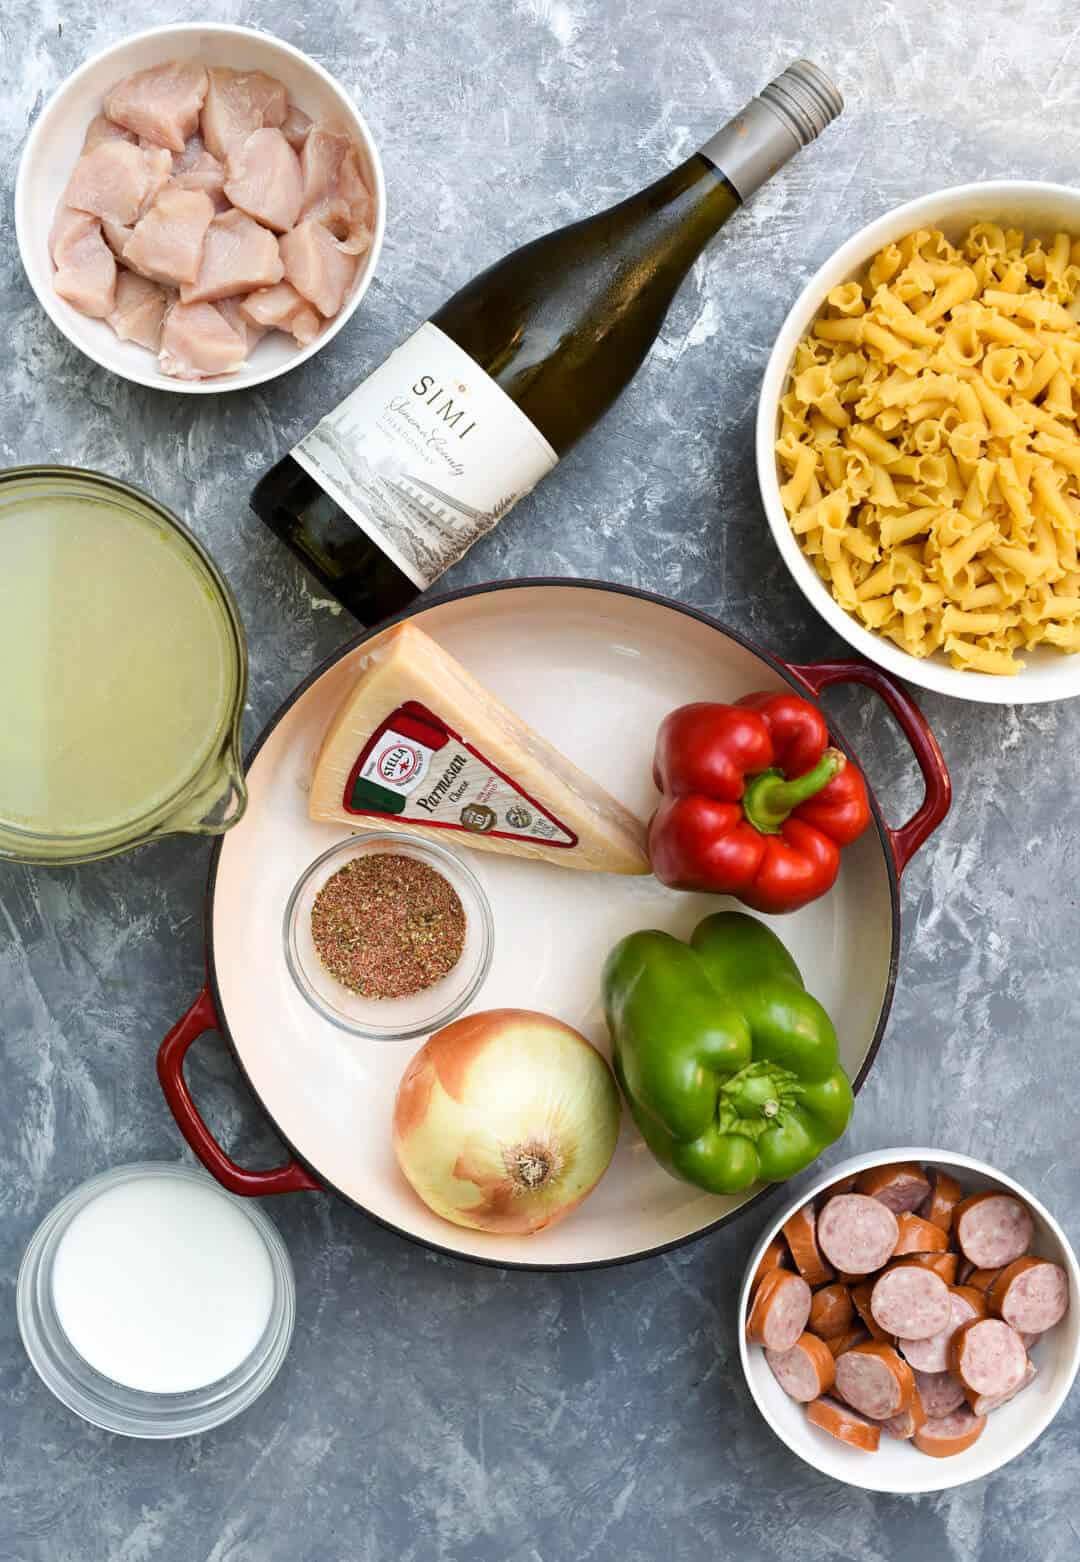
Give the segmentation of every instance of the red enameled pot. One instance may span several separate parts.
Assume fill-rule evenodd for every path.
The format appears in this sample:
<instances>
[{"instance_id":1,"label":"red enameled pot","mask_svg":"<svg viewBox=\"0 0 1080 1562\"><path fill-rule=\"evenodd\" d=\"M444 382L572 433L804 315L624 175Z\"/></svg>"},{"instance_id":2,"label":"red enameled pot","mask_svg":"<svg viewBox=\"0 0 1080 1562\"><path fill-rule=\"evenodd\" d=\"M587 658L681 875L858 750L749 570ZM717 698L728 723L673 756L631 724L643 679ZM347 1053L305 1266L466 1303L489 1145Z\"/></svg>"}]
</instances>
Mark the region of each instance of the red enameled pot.
<instances>
[{"instance_id":1,"label":"red enameled pot","mask_svg":"<svg viewBox=\"0 0 1080 1562\"><path fill-rule=\"evenodd\" d=\"M303 789L326 724L354 680L374 631L358 635L306 679L270 720L248 758L249 807L244 820L214 847L206 898L208 984L161 1045L157 1067L166 1099L186 1140L210 1172L233 1193L256 1195L328 1188L376 1220L438 1251L496 1265L550 1270L616 1263L666 1251L749 1210L765 1190L721 1199L675 1181L658 1167L626 1121L615 1158L596 1192L566 1221L532 1237L495 1236L446 1224L420 1204L397 1169L390 1145L390 1118L397 1082L417 1043L361 1042L320 1018L296 991L284 962L280 920L292 886L309 863L344 831L308 820ZM924 780L925 794L913 817L898 829L888 826L872 793L873 826L846 852L835 889L800 912L772 921L836 1025L844 1064L858 1092L876 1055L890 1007L900 950L900 875L949 809L951 788L942 752L917 705L890 675L861 660L798 666L787 663L705 614L645 592L597 582L540 579L477 587L424 603L407 614L525 719L644 818L655 803L650 761L657 724L669 709L693 699L732 700L754 689L790 687L816 701L833 684L860 683L881 697L908 741ZM486 853L468 853L495 916L495 955L475 1008L509 1005L553 1012L607 1048L598 992L600 967L609 948L628 931L656 925L684 937L717 900L667 891L653 879L612 878ZM199 1035L212 1028L221 1032L258 1100L291 1151L287 1162L266 1172L244 1169L227 1156L204 1122L182 1076L184 1055ZM833 740L858 763L860 759L832 722Z\"/></svg>"}]
</instances>

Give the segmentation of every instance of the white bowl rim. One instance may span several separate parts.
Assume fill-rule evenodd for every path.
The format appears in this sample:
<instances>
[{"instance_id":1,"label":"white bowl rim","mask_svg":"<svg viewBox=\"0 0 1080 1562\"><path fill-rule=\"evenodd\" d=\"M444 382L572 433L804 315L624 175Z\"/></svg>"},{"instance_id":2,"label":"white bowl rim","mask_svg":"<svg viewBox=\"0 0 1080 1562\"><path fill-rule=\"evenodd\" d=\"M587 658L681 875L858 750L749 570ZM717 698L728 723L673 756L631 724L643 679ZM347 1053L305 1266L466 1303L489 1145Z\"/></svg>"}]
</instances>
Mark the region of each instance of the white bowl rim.
<instances>
[{"instance_id":1,"label":"white bowl rim","mask_svg":"<svg viewBox=\"0 0 1080 1562\"><path fill-rule=\"evenodd\" d=\"M837 603L798 546L782 503L774 449L778 405L797 344L840 276L850 277L899 232L949 219L949 208L974 198L1005 203L1023 196L1065 201L1074 206L1080 224L1080 189L1050 181L994 180L974 181L933 191L891 208L855 232L826 259L801 290L784 319L769 356L761 384L756 422L755 444L758 485L769 526L788 570L812 607L861 654L909 682L952 697L993 704L1042 703L1080 696L1080 656L1073 658L1072 677L1041 682L1021 672L1015 676L1000 676L955 668L935 658L917 659L884 637L862 626ZM1072 683L1066 690L1057 686L1059 681ZM1062 656L1063 671L1070 658Z\"/></svg>"},{"instance_id":2,"label":"white bowl rim","mask_svg":"<svg viewBox=\"0 0 1080 1562\"><path fill-rule=\"evenodd\" d=\"M313 58L269 30L208 20L160 25L125 35L88 58L58 84L39 112L22 148L14 188L14 207L17 246L27 280L45 312L68 341L98 367L125 380L155 390L192 395L210 395L250 389L284 375L312 357L331 341L349 320L368 291L379 261L386 225L386 187L381 155L368 123L347 89ZM151 369L121 369L106 363L71 335L65 317L65 307L51 288L40 288L26 259L30 242L24 212L27 172L46 117L65 93L110 56L131 45L193 33L216 34L223 37L256 39L281 50L323 81L346 106L362 138L374 181L375 225L370 249L365 259L365 273L338 314L311 343L298 349L285 363L238 378L225 376L193 381L172 380Z\"/></svg>"},{"instance_id":3,"label":"white bowl rim","mask_svg":"<svg viewBox=\"0 0 1080 1562\"><path fill-rule=\"evenodd\" d=\"M900 1482L883 1480L883 1470L875 1480L874 1458L865 1460L867 1480L847 1480L816 1464L779 1426L758 1394L750 1369L750 1353L759 1349L747 1342L745 1325L752 1279L765 1251L788 1218L825 1189L846 1176L878 1166L909 1162L968 1170L1018 1195L1040 1217L1060 1247L1061 1259L1068 1272L1073 1306L1080 1306L1080 1263L1062 1227L1038 1198L1008 1174L974 1156L923 1146L901 1146L860 1153L825 1169L774 1217L753 1249L744 1274L738 1302L737 1325L740 1361L747 1387L764 1420L771 1430L797 1457L819 1473L860 1489L910 1495L953 1489L990 1475L1023 1453L1050 1426L1072 1388L1080 1365L1080 1336L1057 1389L1039 1417L1031 1419L1011 1450L978 1473L966 1473L963 1454L947 1460L925 1459L926 1472Z\"/></svg>"}]
</instances>

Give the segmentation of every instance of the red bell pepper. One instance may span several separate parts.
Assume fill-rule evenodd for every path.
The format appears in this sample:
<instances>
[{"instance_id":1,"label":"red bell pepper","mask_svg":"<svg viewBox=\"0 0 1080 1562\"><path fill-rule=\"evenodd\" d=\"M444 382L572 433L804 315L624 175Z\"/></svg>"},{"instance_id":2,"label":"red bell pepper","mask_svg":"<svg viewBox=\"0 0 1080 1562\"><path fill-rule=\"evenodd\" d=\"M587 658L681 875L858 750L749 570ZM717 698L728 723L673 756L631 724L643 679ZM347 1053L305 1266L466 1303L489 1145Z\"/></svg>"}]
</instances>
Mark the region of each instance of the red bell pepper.
<instances>
[{"instance_id":1,"label":"red bell pepper","mask_svg":"<svg viewBox=\"0 0 1080 1562\"><path fill-rule=\"evenodd\" d=\"M858 768L829 743L827 724L817 707L792 693L753 693L732 704L696 703L678 708L663 721L657 736L653 777L663 796L649 826L649 852L654 873L664 884L677 889L731 895L758 912L771 914L794 911L827 892L837 879L841 849L856 839L871 820L866 785Z\"/></svg>"}]
</instances>

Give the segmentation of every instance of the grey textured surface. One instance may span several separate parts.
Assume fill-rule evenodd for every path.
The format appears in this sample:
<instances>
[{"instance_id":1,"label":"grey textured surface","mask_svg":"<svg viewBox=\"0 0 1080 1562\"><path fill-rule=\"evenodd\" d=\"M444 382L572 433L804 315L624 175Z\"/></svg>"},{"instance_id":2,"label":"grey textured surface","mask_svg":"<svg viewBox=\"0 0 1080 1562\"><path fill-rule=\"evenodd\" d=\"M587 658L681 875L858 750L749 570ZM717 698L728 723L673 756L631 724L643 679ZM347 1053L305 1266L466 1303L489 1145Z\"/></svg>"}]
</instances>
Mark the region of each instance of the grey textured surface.
<instances>
[{"instance_id":1,"label":"grey textured surface","mask_svg":"<svg viewBox=\"0 0 1080 1562\"><path fill-rule=\"evenodd\" d=\"M282 1200L271 1207L297 1266L300 1314L294 1349L276 1385L244 1418L199 1441L143 1446L95 1432L68 1415L37 1382L15 1333L14 1277L25 1242L41 1216L75 1183L113 1163L181 1151L153 1077L153 1049L200 984L206 845L179 840L103 866L58 874L0 868L0 1558L28 1562L549 1562L797 1556L801 1562L920 1562L926 1558L1061 1562L1080 1556L1080 1396L1022 1460L995 1477L941 1498L873 1498L816 1477L775 1442L742 1389L734 1333L734 1289L759 1219L636 1267L558 1277L489 1272L424 1254L325 1195ZM844 120L740 216L686 285L650 364L605 424L446 583L541 572L605 576L679 595L796 659L842 651L781 571L759 510L750 455L757 381L772 337L801 282L846 234L897 201L945 184L1007 174L1068 181L1076 172L1074 76L1080 48L1055 0L988 0L976 7L911 0L869 8L852 0L757 0L728 10L677 0L369 0L363 5L252 0L222 5L219 18L261 25L311 52L354 91L384 151L391 208L385 252L366 305L338 340L304 369L255 393L186 401L132 388L92 368L44 319L22 275L9 219L0 226L1 462L74 461L127 477L178 509L213 550L237 592L251 639L249 739L299 678L353 631L246 509L251 482L458 283L517 242L607 203L686 154L791 57L806 52L833 70L850 100ZM1012 710L925 699L958 785L954 813L907 873L900 986L886 1039L843 1151L919 1139L986 1155L1037 1189L1076 1237L1080 1232L1075 1106L1080 1080L1073 1019L1080 854L1067 801L1075 780L1077 705ZM19 145L42 100L88 53L167 14L121 0L107 6L7 0L0 17L0 164L9 183ZM208 1040L190 1070L214 1125L242 1160L268 1165L276 1146L218 1046ZM894 818L910 812L916 793L908 755L869 696L837 701Z\"/></svg>"}]
</instances>

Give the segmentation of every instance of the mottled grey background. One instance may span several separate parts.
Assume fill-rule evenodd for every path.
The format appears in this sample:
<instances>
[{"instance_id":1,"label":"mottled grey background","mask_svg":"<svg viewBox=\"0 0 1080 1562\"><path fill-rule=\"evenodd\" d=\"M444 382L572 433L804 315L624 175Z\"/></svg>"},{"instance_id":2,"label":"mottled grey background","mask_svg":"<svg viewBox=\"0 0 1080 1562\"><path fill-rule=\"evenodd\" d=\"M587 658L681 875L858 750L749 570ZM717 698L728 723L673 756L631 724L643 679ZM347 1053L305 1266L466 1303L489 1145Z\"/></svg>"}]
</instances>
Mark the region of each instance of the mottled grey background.
<instances>
[{"instance_id":1,"label":"mottled grey background","mask_svg":"<svg viewBox=\"0 0 1080 1562\"><path fill-rule=\"evenodd\" d=\"M22 275L11 225L10 183L22 138L45 97L86 55L169 14L128 0L6 0L0 14L0 165L7 188L0 234L0 462L78 462L132 479L178 510L213 550L238 594L251 640L249 740L293 685L353 630L246 509L251 482L455 287L516 243L610 202L681 158L796 54L829 66L849 97L845 118L738 218L689 280L650 363L608 421L446 583L541 572L605 576L679 595L796 659L841 652L779 566L756 496L751 450L757 384L773 334L801 283L843 237L893 204L937 186L1002 175L1070 181L1076 175L1078 38L1058 1L753 0L741 7L662 0L327 0L221 5L216 18L264 26L309 51L354 92L384 152L390 205L386 250L366 304L338 339L304 369L253 393L192 400L133 388L93 368L46 321ZM137 1444L90 1430L54 1402L28 1366L15 1329L13 1280L36 1222L77 1181L121 1161L181 1153L153 1075L154 1048L201 982L205 844L179 840L97 868L52 873L0 868L0 1557L18 1562L628 1562L739 1557L742 1562L921 1562L928 1558L1061 1562L1080 1556L1080 1395L1022 1460L995 1477L939 1499L867 1496L813 1475L771 1436L742 1388L734 1332L734 1290L759 1217L668 1257L622 1269L556 1277L486 1271L424 1254L327 1196L306 1195L271 1205L296 1264L300 1314L292 1355L271 1391L241 1419L202 1440ZM953 815L907 873L901 981L884 1045L840 1154L915 1138L987 1156L1033 1186L1080 1237L1075 1023L1078 878L1075 703L1013 710L925 698L958 787ZM218 1046L208 1039L191 1070L213 1123L242 1160L266 1164L278 1151ZM836 703L896 820L917 796L909 757L871 696Z\"/></svg>"}]
</instances>

